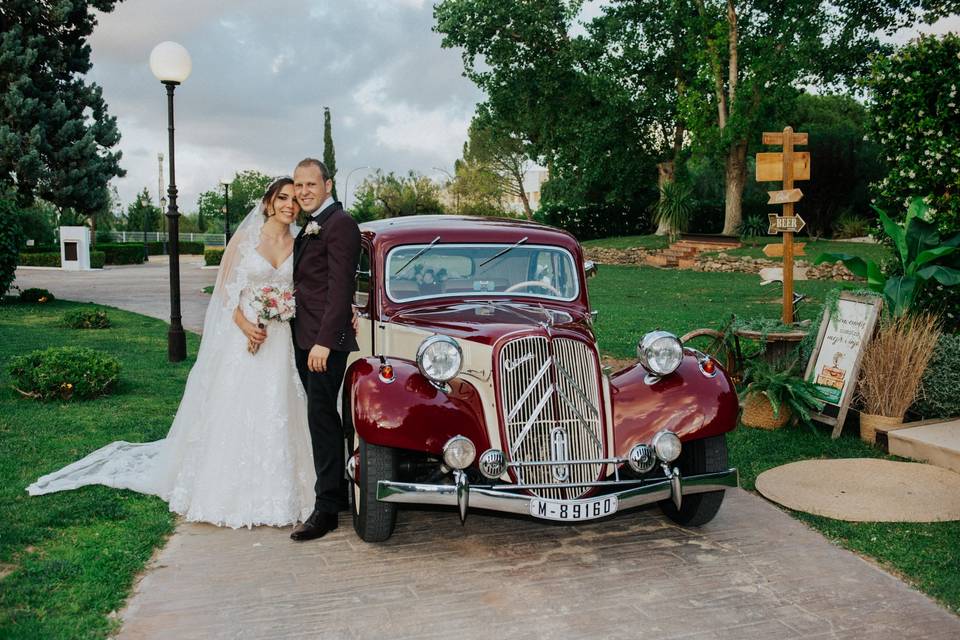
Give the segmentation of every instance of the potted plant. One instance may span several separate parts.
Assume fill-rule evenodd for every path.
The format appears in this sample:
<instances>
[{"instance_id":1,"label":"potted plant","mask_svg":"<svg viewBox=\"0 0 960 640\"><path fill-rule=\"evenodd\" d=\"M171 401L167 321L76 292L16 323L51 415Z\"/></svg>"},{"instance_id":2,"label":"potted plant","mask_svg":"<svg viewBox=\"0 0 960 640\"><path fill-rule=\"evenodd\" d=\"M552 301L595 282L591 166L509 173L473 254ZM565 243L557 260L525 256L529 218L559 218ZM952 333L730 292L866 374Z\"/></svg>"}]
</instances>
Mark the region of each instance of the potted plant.
<instances>
[{"instance_id":1,"label":"potted plant","mask_svg":"<svg viewBox=\"0 0 960 640\"><path fill-rule=\"evenodd\" d=\"M741 422L746 426L769 429L781 428L792 419L812 427L811 410L822 411L824 403L816 386L799 375L796 358L788 362L780 361L772 363L760 358L753 360L745 371L743 381L744 385L741 395L743 410Z\"/></svg>"},{"instance_id":2,"label":"potted plant","mask_svg":"<svg viewBox=\"0 0 960 640\"><path fill-rule=\"evenodd\" d=\"M876 428L893 426L901 423L908 408L913 404L940 334L936 317L924 315L903 315L884 319L874 338L867 345L863 353L858 388L858 396L862 408L860 418L860 433L862 440L872 444L876 441Z\"/></svg>"}]
</instances>

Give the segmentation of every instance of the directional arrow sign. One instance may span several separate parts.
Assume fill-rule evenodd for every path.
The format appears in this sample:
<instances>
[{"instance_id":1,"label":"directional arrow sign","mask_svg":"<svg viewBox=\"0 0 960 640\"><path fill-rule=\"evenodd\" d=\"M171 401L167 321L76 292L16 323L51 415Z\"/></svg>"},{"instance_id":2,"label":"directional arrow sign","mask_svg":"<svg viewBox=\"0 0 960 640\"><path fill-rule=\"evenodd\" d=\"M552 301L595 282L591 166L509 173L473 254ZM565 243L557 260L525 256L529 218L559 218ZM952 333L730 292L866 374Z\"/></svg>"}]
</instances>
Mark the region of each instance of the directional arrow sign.
<instances>
[{"instance_id":1,"label":"directional arrow sign","mask_svg":"<svg viewBox=\"0 0 960 640\"><path fill-rule=\"evenodd\" d=\"M769 225L768 234L775 234L783 232L799 232L806 224L798 214L790 217L781 216L777 214L768 214Z\"/></svg>"},{"instance_id":2,"label":"directional arrow sign","mask_svg":"<svg viewBox=\"0 0 960 640\"><path fill-rule=\"evenodd\" d=\"M783 153L756 153L756 178L757 182L774 181L780 181L784 180L783 171ZM810 180L810 152L794 152L793 156L794 160L793 180Z\"/></svg>"},{"instance_id":3,"label":"directional arrow sign","mask_svg":"<svg viewBox=\"0 0 960 640\"><path fill-rule=\"evenodd\" d=\"M784 143L784 136L783 132L763 132L762 137L762 143L766 145L777 145L782 146ZM794 145L808 145L808 133L794 132L792 135L792 141Z\"/></svg>"},{"instance_id":4,"label":"directional arrow sign","mask_svg":"<svg viewBox=\"0 0 960 640\"><path fill-rule=\"evenodd\" d=\"M763 253L768 257L774 258L777 257L783 257L784 253L784 245L780 243L771 243L764 246ZM802 256L806 255L803 249L806 243L792 243L794 256Z\"/></svg>"},{"instance_id":5,"label":"directional arrow sign","mask_svg":"<svg viewBox=\"0 0 960 640\"><path fill-rule=\"evenodd\" d=\"M795 203L801 200L803 195L800 189L794 189L789 190L771 191L768 192L769 198L768 204L773 205L777 205L789 203Z\"/></svg>"}]
</instances>

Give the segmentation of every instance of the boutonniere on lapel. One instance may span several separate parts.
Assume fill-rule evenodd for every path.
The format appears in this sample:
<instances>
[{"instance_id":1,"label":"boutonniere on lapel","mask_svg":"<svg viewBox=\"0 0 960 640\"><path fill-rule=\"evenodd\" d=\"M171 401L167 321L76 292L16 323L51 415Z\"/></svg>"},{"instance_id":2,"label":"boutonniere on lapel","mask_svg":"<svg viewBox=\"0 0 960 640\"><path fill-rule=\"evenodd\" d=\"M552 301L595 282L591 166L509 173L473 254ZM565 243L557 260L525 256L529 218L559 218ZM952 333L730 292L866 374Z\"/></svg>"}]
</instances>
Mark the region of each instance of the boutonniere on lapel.
<instances>
[{"instance_id":1,"label":"boutonniere on lapel","mask_svg":"<svg viewBox=\"0 0 960 640\"><path fill-rule=\"evenodd\" d=\"M314 221L310 221L307 225L304 231L304 236L314 236L318 235L321 231L321 225Z\"/></svg>"}]
</instances>

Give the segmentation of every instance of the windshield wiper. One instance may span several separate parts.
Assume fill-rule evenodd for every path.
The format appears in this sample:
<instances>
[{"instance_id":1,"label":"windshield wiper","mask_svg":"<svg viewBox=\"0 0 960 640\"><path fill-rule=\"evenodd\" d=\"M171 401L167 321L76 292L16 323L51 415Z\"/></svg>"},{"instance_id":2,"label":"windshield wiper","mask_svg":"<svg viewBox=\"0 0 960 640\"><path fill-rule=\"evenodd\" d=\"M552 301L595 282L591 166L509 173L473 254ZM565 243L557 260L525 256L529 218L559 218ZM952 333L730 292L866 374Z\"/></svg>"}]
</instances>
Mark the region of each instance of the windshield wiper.
<instances>
[{"instance_id":1,"label":"windshield wiper","mask_svg":"<svg viewBox=\"0 0 960 640\"><path fill-rule=\"evenodd\" d=\"M417 253L400 268L394 275L395 276L399 275L404 269L433 247L440 240L440 236L437 236L430 244L422 249Z\"/></svg>"},{"instance_id":2,"label":"windshield wiper","mask_svg":"<svg viewBox=\"0 0 960 640\"><path fill-rule=\"evenodd\" d=\"M478 265L478 268L482 268L482 267L510 251L519 246L527 242L528 237L524 237L513 245L502 250L490 258Z\"/></svg>"}]
</instances>

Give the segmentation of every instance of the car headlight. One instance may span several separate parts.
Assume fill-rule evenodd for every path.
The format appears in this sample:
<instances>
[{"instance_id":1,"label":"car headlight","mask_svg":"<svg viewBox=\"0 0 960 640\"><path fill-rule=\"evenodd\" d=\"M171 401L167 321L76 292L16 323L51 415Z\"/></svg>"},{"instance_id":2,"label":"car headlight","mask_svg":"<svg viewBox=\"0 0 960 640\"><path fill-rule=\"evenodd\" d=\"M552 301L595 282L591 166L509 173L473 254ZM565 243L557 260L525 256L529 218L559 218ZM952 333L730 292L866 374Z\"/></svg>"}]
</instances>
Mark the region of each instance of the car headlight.
<instances>
[{"instance_id":1,"label":"car headlight","mask_svg":"<svg viewBox=\"0 0 960 640\"><path fill-rule=\"evenodd\" d=\"M661 331L654 331L644 335L637 348L638 358L645 369L658 376L668 375L676 370L682 362L683 354L682 344L678 338L669 332Z\"/></svg>"},{"instance_id":2,"label":"car headlight","mask_svg":"<svg viewBox=\"0 0 960 640\"><path fill-rule=\"evenodd\" d=\"M651 444L656 453L657 457L666 462L670 463L677 459L680 455L682 447L680 439L674 433L667 431L660 431L655 435Z\"/></svg>"},{"instance_id":3,"label":"car headlight","mask_svg":"<svg viewBox=\"0 0 960 640\"><path fill-rule=\"evenodd\" d=\"M454 339L447 336L437 335L428 338L423 341L417 351L417 362L420 372L434 383L443 384L457 376L460 371L462 360L462 352L460 347Z\"/></svg>"}]
</instances>

